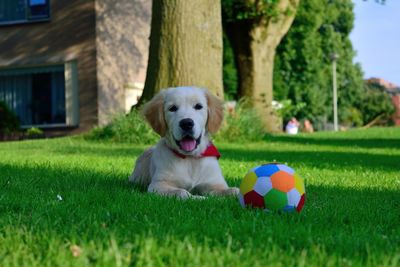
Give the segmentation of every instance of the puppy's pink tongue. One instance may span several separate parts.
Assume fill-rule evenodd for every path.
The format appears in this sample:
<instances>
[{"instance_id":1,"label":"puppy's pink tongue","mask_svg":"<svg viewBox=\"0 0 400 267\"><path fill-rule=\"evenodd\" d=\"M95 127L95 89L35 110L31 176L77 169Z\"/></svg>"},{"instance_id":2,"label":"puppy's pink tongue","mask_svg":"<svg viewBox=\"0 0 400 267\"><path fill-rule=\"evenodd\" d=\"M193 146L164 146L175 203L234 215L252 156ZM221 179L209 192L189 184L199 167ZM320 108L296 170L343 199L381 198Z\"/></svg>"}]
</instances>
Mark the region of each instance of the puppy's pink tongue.
<instances>
[{"instance_id":1,"label":"puppy's pink tongue","mask_svg":"<svg viewBox=\"0 0 400 267\"><path fill-rule=\"evenodd\" d=\"M183 150L187 152L189 152L195 149L196 145L196 140L192 139L184 139L180 141L180 145Z\"/></svg>"}]
</instances>

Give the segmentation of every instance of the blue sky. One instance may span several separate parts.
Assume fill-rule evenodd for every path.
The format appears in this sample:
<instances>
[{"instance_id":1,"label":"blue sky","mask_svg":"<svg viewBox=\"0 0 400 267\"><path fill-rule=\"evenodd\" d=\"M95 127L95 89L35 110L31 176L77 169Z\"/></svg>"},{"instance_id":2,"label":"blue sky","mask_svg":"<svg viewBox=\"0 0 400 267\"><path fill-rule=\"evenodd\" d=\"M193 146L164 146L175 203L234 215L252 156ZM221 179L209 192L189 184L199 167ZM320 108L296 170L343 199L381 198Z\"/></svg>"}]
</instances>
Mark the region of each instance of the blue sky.
<instances>
[{"instance_id":1,"label":"blue sky","mask_svg":"<svg viewBox=\"0 0 400 267\"><path fill-rule=\"evenodd\" d=\"M378 77L394 83L400 86L400 0L387 0L384 5L377 4L374 0L363 1L361 0L352 0L355 4L355 25L350 37L353 43L354 49L358 52L355 61L361 63L365 78L374 77Z\"/></svg>"}]
</instances>

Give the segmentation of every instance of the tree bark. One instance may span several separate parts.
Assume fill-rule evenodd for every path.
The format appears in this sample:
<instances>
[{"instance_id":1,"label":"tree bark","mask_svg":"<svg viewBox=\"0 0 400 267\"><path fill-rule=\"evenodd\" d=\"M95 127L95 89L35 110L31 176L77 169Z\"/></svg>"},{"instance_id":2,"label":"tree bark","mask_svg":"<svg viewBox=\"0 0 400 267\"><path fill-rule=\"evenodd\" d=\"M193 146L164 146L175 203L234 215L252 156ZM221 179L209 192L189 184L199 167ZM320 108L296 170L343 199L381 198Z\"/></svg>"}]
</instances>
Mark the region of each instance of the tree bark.
<instances>
[{"instance_id":1,"label":"tree bark","mask_svg":"<svg viewBox=\"0 0 400 267\"><path fill-rule=\"evenodd\" d=\"M239 97L247 97L260 114L263 123L266 130L270 132L276 132L281 130L281 121L272 109L273 89L273 71L274 59L276 48L289 29L294 19L296 10L300 0L281 0L278 6L280 13L279 18L273 18L257 20L240 20L229 23L225 26L228 37L231 42L235 56L235 61L238 71L239 90L238 88ZM289 8L292 12L288 12Z\"/></svg>"},{"instance_id":2,"label":"tree bark","mask_svg":"<svg viewBox=\"0 0 400 267\"><path fill-rule=\"evenodd\" d=\"M196 86L206 88L222 99L223 97L222 72L222 33L221 10L220 1L210 0L153 0L152 15L150 42L150 49L146 80L143 94L140 102L146 101L150 99L160 90L168 87L183 86Z\"/></svg>"}]
</instances>

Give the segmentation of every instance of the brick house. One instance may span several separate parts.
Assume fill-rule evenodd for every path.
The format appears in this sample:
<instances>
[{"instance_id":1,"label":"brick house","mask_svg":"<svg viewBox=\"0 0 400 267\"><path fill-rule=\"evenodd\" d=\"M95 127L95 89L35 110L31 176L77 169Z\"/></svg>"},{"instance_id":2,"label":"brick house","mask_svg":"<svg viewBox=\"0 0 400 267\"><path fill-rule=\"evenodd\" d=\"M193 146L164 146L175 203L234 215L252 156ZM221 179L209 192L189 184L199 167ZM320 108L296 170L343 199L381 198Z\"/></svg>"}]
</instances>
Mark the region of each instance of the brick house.
<instances>
[{"instance_id":1,"label":"brick house","mask_svg":"<svg viewBox=\"0 0 400 267\"><path fill-rule=\"evenodd\" d=\"M89 129L95 125L107 123L115 113L125 112L130 105L126 100L140 94L144 83L147 61L151 14L151 0L68 0L0 0L0 101L5 101L18 116L23 128L36 126L54 134L78 133Z\"/></svg>"}]
</instances>

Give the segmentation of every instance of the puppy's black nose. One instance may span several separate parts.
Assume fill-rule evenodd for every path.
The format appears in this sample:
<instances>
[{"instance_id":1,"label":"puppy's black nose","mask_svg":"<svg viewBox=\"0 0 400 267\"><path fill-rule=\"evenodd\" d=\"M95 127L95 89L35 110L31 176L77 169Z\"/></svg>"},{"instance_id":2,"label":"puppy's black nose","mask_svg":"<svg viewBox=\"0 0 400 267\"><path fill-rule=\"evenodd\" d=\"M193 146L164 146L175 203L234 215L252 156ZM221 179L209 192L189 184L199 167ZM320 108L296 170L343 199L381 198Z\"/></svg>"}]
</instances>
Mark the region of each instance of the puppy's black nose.
<instances>
[{"instance_id":1,"label":"puppy's black nose","mask_svg":"<svg viewBox=\"0 0 400 267\"><path fill-rule=\"evenodd\" d=\"M179 126L180 126L182 130L187 131L188 131L192 130L194 125L194 121L192 119L188 118L184 119L183 119L179 122Z\"/></svg>"}]
</instances>

